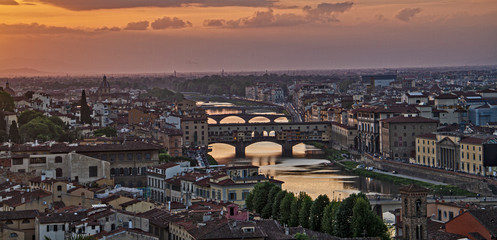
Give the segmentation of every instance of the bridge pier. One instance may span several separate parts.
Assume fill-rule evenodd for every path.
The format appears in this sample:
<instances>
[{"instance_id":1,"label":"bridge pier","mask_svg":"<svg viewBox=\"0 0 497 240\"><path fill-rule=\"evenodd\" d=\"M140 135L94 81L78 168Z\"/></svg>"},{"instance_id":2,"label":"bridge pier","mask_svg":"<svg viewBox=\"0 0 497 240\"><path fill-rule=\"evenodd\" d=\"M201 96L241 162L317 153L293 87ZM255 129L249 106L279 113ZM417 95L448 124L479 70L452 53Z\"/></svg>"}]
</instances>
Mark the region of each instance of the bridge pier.
<instances>
[{"instance_id":1,"label":"bridge pier","mask_svg":"<svg viewBox=\"0 0 497 240\"><path fill-rule=\"evenodd\" d=\"M293 157L293 146L289 141L285 141L284 145L283 143L282 146L282 157L287 157L289 158Z\"/></svg>"},{"instance_id":2,"label":"bridge pier","mask_svg":"<svg viewBox=\"0 0 497 240\"><path fill-rule=\"evenodd\" d=\"M235 157L238 158L245 158L246 154L245 156L245 147L246 147L244 143L245 142L240 141L235 144Z\"/></svg>"}]
</instances>

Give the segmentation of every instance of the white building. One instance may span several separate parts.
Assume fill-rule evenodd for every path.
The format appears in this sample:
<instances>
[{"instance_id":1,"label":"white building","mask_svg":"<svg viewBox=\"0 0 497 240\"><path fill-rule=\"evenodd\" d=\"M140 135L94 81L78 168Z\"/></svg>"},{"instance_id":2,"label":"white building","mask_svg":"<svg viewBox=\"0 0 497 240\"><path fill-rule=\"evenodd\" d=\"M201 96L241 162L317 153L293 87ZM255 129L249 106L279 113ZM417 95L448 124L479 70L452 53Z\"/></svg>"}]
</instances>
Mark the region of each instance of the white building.
<instances>
[{"instance_id":1,"label":"white building","mask_svg":"<svg viewBox=\"0 0 497 240\"><path fill-rule=\"evenodd\" d=\"M166 203L166 192L165 194L166 185L165 180L169 179L183 172L179 164L173 163L166 163L160 165L148 168L147 175L147 184L150 189L151 195L151 199L158 202Z\"/></svg>"}]
</instances>

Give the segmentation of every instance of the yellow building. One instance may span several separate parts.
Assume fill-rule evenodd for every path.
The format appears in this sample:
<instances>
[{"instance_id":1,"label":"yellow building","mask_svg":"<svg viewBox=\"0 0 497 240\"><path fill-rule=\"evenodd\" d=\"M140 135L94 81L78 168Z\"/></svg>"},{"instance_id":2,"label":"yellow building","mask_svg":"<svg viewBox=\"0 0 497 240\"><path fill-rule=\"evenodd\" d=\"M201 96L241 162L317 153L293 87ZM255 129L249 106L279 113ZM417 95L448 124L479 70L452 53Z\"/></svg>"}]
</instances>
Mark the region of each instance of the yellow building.
<instances>
[{"instance_id":1,"label":"yellow building","mask_svg":"<svg viewBox=\"0 0 497 240\"><path fill-rule=\"evenodd\" d=\"M436 167L436 143L437 139L435 134L429 133L428 133L416 137L416 158L414 163L416 164L433 167Z\"/></svg>"},{"instance_id":2,"label":"yellow building","mask_svg":"<svg viewBox=\"0 0 497 240\"><path fill-rule=\"evenodd\" d=\"M459 142L460 144L460 161L461 165L460 169L461 171L473 174L481 174L484 172L483 163L483 159L482 155L483 151L483 144L488 140L485 138L468 137L463 139Z\"/></svg>"},{"instance_id":3,"label":"yellow building","mask_svg":"<svg viewBox=\"0 0 497 240\"><path fill-rule=\"evenodd\" d=\"M416 157L411 159L411 163L425 166L434 167L450 170L459 171L471 174L484 175L497 175L497 140L495 136L487 135L483 136L479 135L475 135L467 136L454 133L442 133L436 134L428 133L416 137Z\"/></svg>"}]
</instances>

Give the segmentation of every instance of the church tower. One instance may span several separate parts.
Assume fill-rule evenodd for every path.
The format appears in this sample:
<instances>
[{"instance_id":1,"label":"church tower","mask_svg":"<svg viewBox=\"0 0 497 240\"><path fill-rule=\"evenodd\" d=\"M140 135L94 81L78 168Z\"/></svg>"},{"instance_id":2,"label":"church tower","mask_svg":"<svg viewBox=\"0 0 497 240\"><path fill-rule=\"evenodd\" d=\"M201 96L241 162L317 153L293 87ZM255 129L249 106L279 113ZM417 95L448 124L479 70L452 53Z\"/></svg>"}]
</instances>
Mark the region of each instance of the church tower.
<instances>
[{"instance_id":1,"label":"church tower","mask_svg":"<svg viewBox=\"0 0 497 240\"><path fill-rule=\"evenodd\" d=\"M99 96L105 94L109 94L110 92L110 85L108 81L107 80L106 76L104 74L103 78L102 82L101 82L99 87L97 91L97 93Z\"/></svg>"},{"instance_id":2,"label":"church tower","mask_svg":"<svg viewBox=\"0 0 497 240\"><path fill-rule=\"evenodd\" d=\"M427 225L427 200L428 190L422 187L412 184L406 187L400 188L400 192L402 201L402 209L401 216L402 214L403 233L403 239L410 240L428 240Z\"/></svg>"},{"instance_id":3,"label":"church tower","mask_svg":"<svg viewBox=\"0 0 497 240\"><path fill-rule=\"evenodd\" d=\"M10 87L9 83L7 80L5 88L2 90L8 93L12 96L15 96L16 95L15 91L11 88Z\"/></svg>"}]
</instances>

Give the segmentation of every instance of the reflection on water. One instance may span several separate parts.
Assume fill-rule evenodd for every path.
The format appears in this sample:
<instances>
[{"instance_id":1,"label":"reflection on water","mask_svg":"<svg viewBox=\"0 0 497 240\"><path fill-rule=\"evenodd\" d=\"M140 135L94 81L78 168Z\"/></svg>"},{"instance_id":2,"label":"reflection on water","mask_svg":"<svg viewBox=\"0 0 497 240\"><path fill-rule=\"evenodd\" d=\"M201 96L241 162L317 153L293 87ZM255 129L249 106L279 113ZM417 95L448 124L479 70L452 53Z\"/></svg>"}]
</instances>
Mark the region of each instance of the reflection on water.
<instances>
[{"instance_id":1,"label":"reflection on water","mask_svg":"<svg viewBox=\"0 0 497 240\"><path fill-rule=\"evenodd\" d=\"M293 150L294 152L294 158L281 158L281 146L274 143L263 142L250 145L246 149L246 158L235 158L235 152L234 147L224 144L212 144L212 150L211 154L220 164L233 165L251 165L260 166L259 170L261 174L266 174L284 182L283 189L296 193L303 191L308 193L311 197L315 198L321 194L327 194L330 198L339 199L343 199L352 193L356 193L360 191L371 194L398 194L398 186L392 184L388 182L384 182L368 178L351 175L339 165L331 165L328 160L321 159L303 158L305 155L305 150L312 147L302 144L296 145Z\"/></svg>"}]
</instances>

